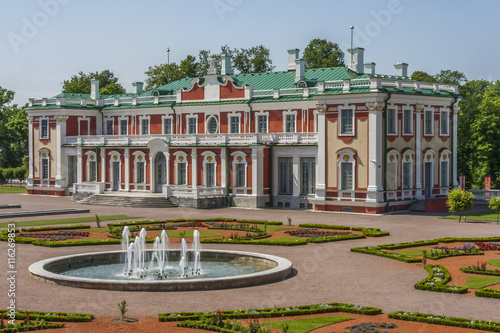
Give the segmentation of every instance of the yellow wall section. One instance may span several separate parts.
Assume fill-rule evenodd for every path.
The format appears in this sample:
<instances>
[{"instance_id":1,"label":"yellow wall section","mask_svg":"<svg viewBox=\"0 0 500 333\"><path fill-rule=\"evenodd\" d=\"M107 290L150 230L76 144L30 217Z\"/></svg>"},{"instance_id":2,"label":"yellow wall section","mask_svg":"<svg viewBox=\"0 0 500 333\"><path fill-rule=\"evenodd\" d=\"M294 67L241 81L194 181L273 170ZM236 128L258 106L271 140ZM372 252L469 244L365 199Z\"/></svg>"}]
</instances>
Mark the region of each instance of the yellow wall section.
<instances>
[{"instance_id":1,"label":"yellow wall section","mask_svg":"<svg viewBox=\"0 0 500 333\"><path fill-rule=\"evenodd\" d=\"M39 151L45 148L50 151L50 161L49 159L50 167L50 178L55 178L57 170L56 162L55 158L57 153L56 132L56 128L51 128L49 125L49 139L46 144L42 143L39 138L40 138L40 132L39 128L34 128L33 132L34 144L34 154L33 169L35 178L40 178L40 158Z\"/></svg>"}]
</instances>

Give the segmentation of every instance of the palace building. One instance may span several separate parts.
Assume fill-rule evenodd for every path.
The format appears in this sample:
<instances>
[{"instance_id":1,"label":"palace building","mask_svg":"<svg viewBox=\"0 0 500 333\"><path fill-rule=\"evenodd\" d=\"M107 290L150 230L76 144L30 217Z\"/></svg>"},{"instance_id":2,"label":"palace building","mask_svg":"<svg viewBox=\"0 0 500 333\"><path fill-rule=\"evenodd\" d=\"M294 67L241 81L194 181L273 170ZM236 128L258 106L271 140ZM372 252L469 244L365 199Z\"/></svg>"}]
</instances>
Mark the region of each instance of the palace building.
<instances>
[{"instance_id":1,"label":"palace building","mask_svg":"<svg viewBox=\"0 0 500 333\"><path fill-rule=\"evenodd\" d=\"M457 115L459 98L457 86L414 81L407 76L407 63L396 63L394 75L375 74L375 63L363 63L363 48L349 49L350 64L346 67L307 69L298 49L288 50L288 67L286 71L233 75L230 56L221 55L220 74L213 58L207 76L179 80L144 92L142 82L133 82L133 93L114 96L99 96L99 81L92 81L91 95L62 93L52 98L31 99L27 110L29 121L29 161L28 194L65 195L79 193L132 192L159 193L179 206L206 208L228 206L258 208L266 207L378 213L406 209L417 200L444 198L451 187L457 186Z\"/></svg>"}]
</instances>

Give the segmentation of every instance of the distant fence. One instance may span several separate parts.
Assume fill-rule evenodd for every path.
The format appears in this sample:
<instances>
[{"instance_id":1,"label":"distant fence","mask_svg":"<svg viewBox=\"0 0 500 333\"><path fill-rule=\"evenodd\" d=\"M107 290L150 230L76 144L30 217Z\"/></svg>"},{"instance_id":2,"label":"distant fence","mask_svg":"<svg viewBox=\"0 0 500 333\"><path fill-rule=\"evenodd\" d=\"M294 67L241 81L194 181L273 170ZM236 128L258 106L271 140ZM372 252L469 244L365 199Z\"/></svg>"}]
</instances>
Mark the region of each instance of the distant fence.
<instances>
[{"instance_id":1,"label":"distant fence","mask_svg":"<svg viewBox=\"0 0 500 333\"><path fill-rule=\"evenodd\" d=\"M491 199L492 197L496 197L500 196L500 190L479 190L469 189L468 191L474 195L474 199L477 200L481 200L486 201Z\"/></svg>"}]
</instances>

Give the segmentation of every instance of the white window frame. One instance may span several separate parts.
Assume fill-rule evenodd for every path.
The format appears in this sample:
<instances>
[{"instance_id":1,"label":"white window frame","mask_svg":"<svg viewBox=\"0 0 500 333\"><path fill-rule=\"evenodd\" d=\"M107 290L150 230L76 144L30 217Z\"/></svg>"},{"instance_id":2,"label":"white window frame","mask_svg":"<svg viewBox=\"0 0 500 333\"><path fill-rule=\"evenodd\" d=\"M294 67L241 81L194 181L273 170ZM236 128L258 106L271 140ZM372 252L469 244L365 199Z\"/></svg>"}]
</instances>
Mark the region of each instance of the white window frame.
<instances>
[{"instance_id":1,"label":"white window frame","mask_svg":"<svg viewBox=\"0 0 500 333\"><path fill-rule=\"evenodd\" d=\"M113 163L118 161L119 165L119 173L118 177L120 186L119 185L119 190L120 190L122 182L122 174L121 176L122 169L122 165L121 154L117 151L112 151L107 154L110 156L109 164L110 172L110 176L109 181L112 185L114 177L113 170Z\"/></svg>"},{"instance_id":2,"label":"white window frame","mask_svg":"<svg viewBox=\"0 0 500 333\"><path fill-rule=\"evenodd\" d=\"M398 134L398 111L397 107L390 107L388 108L387 117L387 121L386 119L387 125L387 135L389 135L393 136ZM392 111L393 113L393 131L390 131L390 119L391 117L389 116Z\"/></svg>"},{"instance_id":3,"label":"white window frame","mask_svg":"<svg viewBox=\"0 0 500 333\"><path fill-rule=\"evenodd\" d=\"M234 134L238 134L242 133L241 128L241 123L242 125L241 118L241 114L239 113L234 112L229 114L228 115L228 133ZM233 131L233 128L232 123L233 119L238 119L238 131L236 132Z\"/></svg>"},{"instance_id":4,"label":"white window frame","mask_svg":"<svg viewBox=\"0 0 500 333\"><path fill-rule=\"evenodd\" d=\"M283 112L283 133L297 133L297 111L293 111L289 110ZM288 117L290 117L292 116L294 117L293 122L293 130L288 131Z\"/></svg>"},{"instance_id":5,"label":"white window frame","mask_svg":"<svg viewBox=\"0 0 500 333\"><path fill-rule=\"evenodd\" d=\"M78 120L78 134L80 137L82 130L81 132L82 126L82 122L86 122L87 126L87 134L85 135L91 135L90 129L90 125L91 121L90 117L85 116L83 117L79 117Z\"/></svg>"},{"instance_id":6,"label":"white window frame","mask_svg":"<svg viewBox=\"0 0 500 333\"><path fill-rule=\"evenodd\" d=\"M446 149L440 154L439 165L439 183L440 187L449 187L450 185L450 169L451 164L450 161L451 153L450 151ZM443 162L447 164L447 175L446 182L443 183L442 174L442 166Z\"/></svg>"},{"instance_id":7,"label":"white window frame","mask_svg":"<svg viewBox=\"0 0 500 333\"><path fill-rule=\"evenodd\" d=\"M387 160L387 164L391 163L395 164L394 171L395 169L394 182L395 182L394 186L394 190L397 190L398 188L398 157L399 153L395 150L392 150L392 151L388 153Z\"/></svg>"},{"instance_id":8,"label":"white window frame","mask_svg":"<svg viewBox=\"0 0 500 333\"><path fill-rule=\"evenodd\" d=\"M151 123L150 116L141 116L139 117L139 121L140 131L141 135L151 135ZM147 121L148 123L148 127L147 125L148 131L148 133L144 133L144 130L143 121Z\"/></svg>"},{"instance_id":9,"label":"white window frame","mask_svg":"<svg viewBox=\"0 0 500 333\"><path fill-rule=\"evenodd\" d=\"M169 135L173 134L173 116L169 115L171 116L162 116L162 133L165 135ZM165 130L165 124L168 119L170 122L170 131L168 134Z\"/></svg>"},{"instance_id":10,"label":"white window frame","mask_svg":"<svg viewBox=\"0 0 500 333\"><path fill-rule=\"evenodd\" d=\"M39 128L40 134L39 132L40 138L41 139L49 139L50 137L50 133L49 118L45 116L39 118ZM43 135L44 129L43 131L43 127L46 127L46 135ZM43 123L46 123L46 126L43 125Z\"/></svg>"},{"instance_id":11,"label":"white window frame","mask_svg":"<svg viewBox=\"0 0 500 333\"><path fill-rule=\"evenodd\" d=\"M441 108L440 111L440 118L439 122L440 136L449 136L450 134L450 127L449 114L449 110L445 109L446 108ZM446 133L442 131L443 127L443 121L445 121L446 129Z\"/></svg>"},{"instance_id":12,"label":"white window frame","mask_svg":"<svg viewBox=\"0 0 500 333\"><path fill-rule=\"evenodd\" d=\"M277 179L278 183L277 189L278 191L278 195L293 195L294 189L294 160L293 156L278 156L277 163L277 167L278 167L277 171L278 175ZM290 187L289 191L281 191L282 189L281 185L282 181L282 178L281 178L284 174L281 169L280 163L280 159L284 158L283 159L285 158L291 161L291 169L287 170L286 169L286 173L290 175L289 176L288 180L291 180L291 185L289 181L287 182L287 187L289 186Z\"/></svg>"},{"instance_id":13,"label":"white window frame","mask_svg":"<svg viewBox=\"0 0 500 333\"><path fill-rule=\"evenodd\" d=\"M86 174L86 178L88 182L96 182L97 180L97 154L93 151L88 151L84 154L87 155L86 164L87 171ZM95 169L95 174L94 176L95 180L92 179L91 168L91 163L95 163L96 168Z\"/></svg>"},{"instance_id":14,"label":"white window frame","mask_svg":"<svg viewBox=\"0 0 500 333\"><path fill-rule=\"evenodd\" d=\"M175 184L179 186L187 186L188 184L188 173L189 167L187 158L188 154L182 151L178 151L172 154L175 156L174 164L175 174ZM178 165L178 164L182 163L185 164L185 182L182 184L179 183L180 178L179 180Z\"/></svg>"},{"instance_id":15,"label":"white window frame","mask_svg":"<svg viewBox=\"0 0 500 333\"><path fill-rule=\"evenodd\" d=\"M413 151L409 150L408 150L403 153L402 157L401 168L401 186L403 190L407 190L412 189L414 188L413 177L414 159L413 161ZM405 163L409 163L410 164L409 171L409 183L407 187L405 187L404 171L404 167Z\"/></svg>"},{"instance_id":16,"label":"white window frame","mask_svg":"<svg viewBox=\"0 0 500 333\"><path fill-rule=\"evenodd\" d=\"M110 117L106 117L104 122L105 124L105 135L115 135L114 130L114 118ZM108 123L111 123L111 133L108 132Z\"/></svg>"},{"instance_id":17,"label":"white window frame","mask_svg":"<svg viewBox=\"0 0 500 333\"><path fill-rule=\"evenodd\" d=\"M338 122L339 130L339 136L354 136L356 132L355 111L355 106L349 107L344 107L339 107L339 118ZM344 125L343 122L343 115L344 111L352 111L351 121L352 123L352 132L348 132L344 133L343 130Z\"/></svg>"},{"instance_id":18,"label":"white window frame","mask_svg":"<svg viewBox=\"0 0 500 333\"><path fill-rule=\"evenodd\" d=\"M257 133L269 133L269 115L267 112L261 111L259 111L255 113L256 125L255 132ZM260 118L258 117L265 117L265 126L266 124L265 132L264 131L260 131L260 126L259 121L260 123Z\"/></svg>"},{"instance_id":19,"label":"white window frame","mask_svg":"<svg viewBox=\"0 0 500 333\"><path fill-rule=\"evenodd\" d=\"M203 163L202 161L203 167L203 176L204 186L207 187L216 187L217 185L217 166L216 155L214 152L210 151L206 151L201 154L204 158ZM207 164L210 164L208 163L214 164L213 184L209 186L208 177Z\"/></svg>"},{"instance_id":20,"label":"white window frame","mask_svg":"<svg viewBox=\"0 0 500 333\"><path fill-rule=\"evenodd\" d=\"M299 186L299 191L300 195L307 195L314 194L315 192L316 178L316 174L317 158L314 156L300 156L299 159L299 179L300 177ZM310 159L308 160L314 159L314 162L309 161L310 168L309 170L308 179L309 187L307 192L303 191L303 180L304 182L303 175L303 162L302 164L303 159Z\"/></svg>"},{"instance_id":21,"label":"white window frame","mask_svg":"<svg viewBox=\"0 0 500 333\"><path fill-rule=\"evenodd\" d=\"M186 118L186 133L189 134L198 134L198 115L187 115ZM195 132L193 133L190 132L190 121L193 120L194 120L195 128Z\"/></svg>"},{"instance_id":22,"label":"white window frame","mask_svg":"<svg viewBox=\"0 0 500 333\"><path fill-rule=\"evenodd\" d=\"M213 115L209 115L206 117L205 126L205 133L208 134L215 134L219 133L219 127L220 125L217 116ZM213 120L215 120L216 126L215 131L211 133L210 131L209 133L209 122ZM198 133L198 129L197 122L196 123L196 133ZM189 119L188 121L188 127L189 125Z\"/></svg>"},{"instance_id":23,"label":"white window frame","mask_svg":"<svg viewBox=\"0 0 500 333\"><path fill-rule=\"evenodd\" d=\"M426 136L433 136L434 134L434 110L431 108L425 108L424 111L424 119L423 130L424 128L423 135ZM428 130L427 123L427 115L429 111L431 115L430 128L430 133L427 133L427 128Z\"/></svg>"},{"instance_id":24,"label":"white window frame","mask_svg":"<svg viewBox=\"0 0 500 333\"><path fill-rule=\"evenodd\" d=\"M405 135L413 135L413 109L410 107L403 107L402 112L403 112L402 117L402 134ZM408 112L409 112L409 116L408 121L409 121L408 128L410 130L406 131L405 113Z\"/></svg>"},{"instance_id":25,"label":"white window frame","mask_svg":"<svg viewBox=\"0 0 500 333\"><path fill-rule=\"evenodd\" d=\"M50 160L50 152L49 150L44 148L39 151L39 164L40 168L39 173L39 178L42 180L49 180L50 178L50 169L51 165ZM48 163L47 164L47 173L45 176L44 167L44 162Z\"/></svg>"},{"instance_id":26,"label":"white window frame","mask_svg":"<svg viewBox=\"0 0 500 333\"><path fill-rule=\"evenodd\" d=\"M146 184L146 180L147 180L146 176L147 174L146 169L147 171L146 155L144 152L140 151L136 151L132 154L134 157L134 183L137 184ZM142 175L142 180L144 181L140 181L141 176L139 173L139 163L144 163L144 167Z\"/></svg>"},{"instance_id":27,"label":"white window frame","mask_svg":"<svg viewBox=\"0 0 500 333\"><path fill-rule=\"evenodd\" d=\"M356 188L356 162L355 155L356 157L356 152L350 149L343 149L337 152L338 157L337 164L338 182L337 187L339 191L346 191L344 192L354 191ZM342 189L342 163L351 163L352 177L352 189Z\"/></svg>"},{"instance_id":28,"label":"white window frame","mask_svg":"<svg viewBox=\"0 0 500 333\"><path fill-rule=\"evenodd\" d=\"M120 135L128 135L129 130L128 128L129 122L128 117L119 117L118 120L118 125L119 129L118 130ZM125 121L126 123L126 128L125 126L126 133L122 133L122 121Z\"/></svg>"},{"instance_id":29,"label":"white window frame","mask_svg":"<svg viewBox=\"0 0 500 333\"><path fill-rule=\"evenodd\" d=\"M232 166L233 174L233 187L242 188L248 187L247 186L247 173L248 167L247 158L247 154L241 151L230 153L232 157L233 156ZM238 186L237 183L237 178L238 178L236 166L241 164L245 165L244 166L243 179L243 184L242 184Z\"/></svg>"}]
</instances>

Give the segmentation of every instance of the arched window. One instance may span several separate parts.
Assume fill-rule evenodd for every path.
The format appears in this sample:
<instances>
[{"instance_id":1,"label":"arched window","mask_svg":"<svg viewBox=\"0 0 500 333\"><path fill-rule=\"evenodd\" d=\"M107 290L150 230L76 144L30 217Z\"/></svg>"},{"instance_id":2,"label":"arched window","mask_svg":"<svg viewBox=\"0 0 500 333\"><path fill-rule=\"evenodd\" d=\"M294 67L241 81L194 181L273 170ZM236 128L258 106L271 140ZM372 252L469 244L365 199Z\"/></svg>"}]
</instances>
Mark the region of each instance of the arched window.
<instances>
[{"instance_id":1,"label":"arched window","mask_svg":"<svg viewBox=\"0 0 500 333\"><path fill-rule=\"evenodd\" d=\"M399 154L397 150L393 149L388 153L387 160L387 184L388 190L396 190L398 187L398 166Z\"/></svg>"},{"instance_id":2,"label":"arched window","mask_svg":"<svg viewBox=\"0 0 500 333\"><path fill-rule=\"evenodd\" d=\"M203 163L204 185L207 187L212 187L216 186L217 163L215 157L215 153L210 151L206 151L201 154L204 158Z\"/></svg>"},{"instance_id":3,"label":"arched window","mask_svg":"<svg viewBox=\"0 0 500 333\"><path fill-rule=\"evenodd\" d=\"M87 169L87 181L92 182L96 182L97 180L97 160L96 153L93 151L89 151L84 154L87 155L87 163L86 161Z\"/></svg>"},{"instance_id":4,"label":"arched window","mask_svg":"<svg viewBox=\"0 0 500 333\"><path fill-rule=\"evenodd\" d=\"M218 122L215 116L210 116L207 121L206 130L208 134L214 134L218 132Z\"/></svg>"},{"instance_id":5,"label":"arched window","mask_svg":"<svg viewBox=\"0 0 500 333\"><path fill-rule=\"evenodd\" d=\"M178 151L172 154L175 156L174 166L175 164L175 183L178 185L187 185L187 154L182 151Z\"/></svg>"},{"instance_id":6,"label":"arched window","mask_svg":"<svg viewBox=\"0 0 500 333\"><path fill-rule=\"evenodd\" d=\"M46 180L50 179L50 151L47 149L42 149L39 151L40 163L40 178Z\"/></svg>"},{"instance_id":7,"label":"arched window","mask_svg":"<svg viewBox=\"0 0 500 333\"><path fill-rule=\"evenodd\" d=\"M343 149L337 152L338 158L338 186L340 190L345 191L351 191L355 190L355 180L356 182L355 173L355 163L356 151L349 149Z\"/></svg>"},{"instance_id":8,"label":"arched window","mask_svg":"<svg viewBox=\"0 0 500 333\"><path fill-rule=\"evenodd\" d=\"M441 152L440 157L440 187L446 187L450 186L450 162L451 154L449 150L446 149Z\"/></svg>"},{"instance_id":9,"label":"arched window","mask_svg":"<svg viewBox=\"0 0 500 333\"><path fill-rule=\"evenodd\" d=\"M411 189L414 187L413 184L413 155L414 157L413 151L409 150L405 150L402 156L401 172L401 176L402 188L405 189Z\"/></svg>"},{"instance_id":10,"label":"arched window","mask_svg":"<svg viewBox=\"0 0 500 333\"><path fill-rule=\"evenodd\" d=\"M233 171L233 187L247 187L247 163L246 156L248 155L241 151L237 151L232 153L233 159L232 165Z\"/></svg>"},{"instance_id":11,"label":"arched window","mask_svg":"<svg viewBox=\"0 0 500 333\"><path fill-rule=\"evenodd\" d=\"M132 154L136 157L134 159L135 179L135 183L141 184L145 183L146 179L146 156L144 152L140 151L137 151Z\"/></svg>"}]
</instances>

